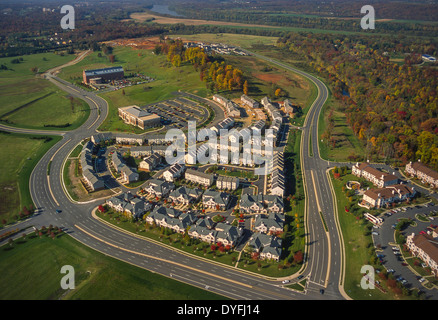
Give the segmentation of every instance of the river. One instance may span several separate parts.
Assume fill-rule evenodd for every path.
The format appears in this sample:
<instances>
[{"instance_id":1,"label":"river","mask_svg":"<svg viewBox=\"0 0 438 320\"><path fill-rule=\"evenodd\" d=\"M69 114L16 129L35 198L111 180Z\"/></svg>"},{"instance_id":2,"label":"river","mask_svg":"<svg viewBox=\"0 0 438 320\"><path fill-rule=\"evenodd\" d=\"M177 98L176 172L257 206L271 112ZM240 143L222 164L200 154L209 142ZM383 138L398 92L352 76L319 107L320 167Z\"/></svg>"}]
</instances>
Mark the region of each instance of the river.
<instances>
[{"instance_id":1,"label":"river","mask_svg":"<svg viewBox=\"0 0 438 320\"><path fill-rule=\"evenodd\" d=\"M174 11L170 10L169 9L167 5L155 5L154 3L154 5L150 10L157 13L169 15L180 17L182 17L182 15L180 15Z\"/></svg>"}]
</instances>

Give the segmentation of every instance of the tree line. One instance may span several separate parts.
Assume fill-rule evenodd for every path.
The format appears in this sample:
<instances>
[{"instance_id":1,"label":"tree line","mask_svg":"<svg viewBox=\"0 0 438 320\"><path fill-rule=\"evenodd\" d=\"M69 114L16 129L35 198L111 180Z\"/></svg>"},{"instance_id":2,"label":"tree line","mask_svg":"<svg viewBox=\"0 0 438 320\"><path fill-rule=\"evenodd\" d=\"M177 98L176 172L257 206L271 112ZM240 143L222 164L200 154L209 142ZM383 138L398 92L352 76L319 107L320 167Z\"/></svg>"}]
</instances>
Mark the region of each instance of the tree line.
<instances>
[{"instance_id":1,"label":"tree line","mask_svg":"<svg viewBox=\"0 0 438 320\"><path fill-rule=\"evenodd\" d=\"M437 54L437 49L435 43L424 40L405 38L394 38L391 43L384 37L341 37L336 35L306 34L291 33L287 36L279 39L278 44L286 54L298 56L304 60L307 69L324 77L332 89L333 95L339 103L341 111L346 114L347 121L354 133L363 144L367 159L383 159L403 163L419 160L437 170L438 163L438 69L426 64L414 65L409 57L412 52L418 54L424 53ZM409 53L403 64L390 61L390 54L402 54ZM334 127L329 125L329 129Z\"/></svg>"},{"instance_id":2,"label":"tree line","mask_svg":"<svg viewBox=\"0 0 438 320\"><path fill-rule=\"evenodd\" d=\"M228 91L239 91L248 92L248 84L242 71L238 68L228 63L220 56L213 56L206 53L205 50L199 47L192 47L186 48L182 40L172 40L167 42L163 42L157 45L154 50L154 54L164 54L167 56L167 60L175 67L180 67L182 64L187 63L193 65L195 70L200 73L200 80L205 82L207 87L211 92Z\"/></svg>"}]
</instances>

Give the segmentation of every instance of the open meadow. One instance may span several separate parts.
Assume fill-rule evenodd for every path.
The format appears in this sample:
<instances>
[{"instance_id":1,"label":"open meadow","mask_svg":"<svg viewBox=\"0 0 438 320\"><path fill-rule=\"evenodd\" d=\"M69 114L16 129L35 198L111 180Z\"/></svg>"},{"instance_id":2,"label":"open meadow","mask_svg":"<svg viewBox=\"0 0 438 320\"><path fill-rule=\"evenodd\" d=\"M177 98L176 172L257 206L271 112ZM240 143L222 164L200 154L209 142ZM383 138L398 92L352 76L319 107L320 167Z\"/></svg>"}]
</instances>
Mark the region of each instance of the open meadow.
<instances>
[{"instance_id":1,"label":"open meadow","mask_svg":"<svg viewBox=\"0 0 438 320\"><path fill-rule=\"evenodd\" d=\"M0 121L4 124L25 128L55 130L71 130L77 128L88 118L89 112L89 105L78 99L74 99L47 80L40 78L42 73L53 67L58 66L73 60L74 56L70 55L66 55L62 56L54 53L44 53L12 58L0 58L0 65L5 66L0 71Z\"/></svg>"},{"instance_id":2,"label":"open meadow","mask_svg":"<svg viewBox=\"0 0 438 320\"><path fill-rule=\"evenodd\" d=\"M57 234L53 240L44 230L40 236L32 234L17 238L12 245L8 244L0 247L0 269L2 276L2 280L0 284L0 300L56 300L60 299L69 300L216 300L225 298L192 286L158 275L107 256L88 248L75 240L65 233ZM61 279L65 274L59 272L64 265L69 265L74 268L75 276L75 290L65 290L60 287Z\"/></svg>"}]
</instances>

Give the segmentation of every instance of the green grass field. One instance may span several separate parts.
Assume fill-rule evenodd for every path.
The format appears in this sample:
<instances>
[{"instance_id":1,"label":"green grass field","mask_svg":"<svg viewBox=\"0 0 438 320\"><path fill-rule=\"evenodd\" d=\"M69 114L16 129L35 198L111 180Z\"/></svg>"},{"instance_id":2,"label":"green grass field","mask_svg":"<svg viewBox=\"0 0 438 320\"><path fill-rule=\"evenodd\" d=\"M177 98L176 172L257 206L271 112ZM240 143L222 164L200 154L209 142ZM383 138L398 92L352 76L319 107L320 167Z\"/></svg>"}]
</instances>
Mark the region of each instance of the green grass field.
<instances>
[{"instance_id":1,"label":"green grass field","mask_svg":"<svg viewBox=\"0 0 438 320\"><path fill-rule=\"evenodd\" d=\"M77 128L88 118L89 112L89 106L83 100L75 99L71 102L68 95L61 90L56 86L48 81L41 78L39 74L51 68L65 63L73 59L72 55L62 56L51 53L45 53L26 56L23 56L23 61L15 64L11 62L14 58L0 58L0 65L5 65L9 70L0 70L0 121L9 125L27 128L61 130L71 130ZM30 70L34 67L38 69L38 74Z\"/></svg>"},{"instance_id":2,"label":"green grass field","mask_svg":"<svg viewBox=\"0 0 438 320\"><path fill-rule=\"evenodd\" d=\"M320 151L320 155L322 159L326 159L332 161L340 161L342 162L351 161L347 158L352 155L360 157L364 157L364 148L361 143L347 123L345 114L338 110L338 102L330 95L320 114L318 125L318 134L319 138L318 140ZM322 136L328 125L328 117L331 112L333 112L334 127L331 136L336 142L334 146L327 141L327 139L323 140Z\"/></svg>"},{"instance_id":3,"label":"green grass field","mask_svg":"<svg viewBox=\"0 0 438 320\"><path fill-rule=\"evenodd\" d=\"M361 267L365 265L371 265L370 261L374 254L373 250L374 248L371 234L368 228L369 223L364 221L364 219L357 219L355 214L345 211L345 207L350 203L342 188L349 179L357 181L357 177L351 174L344 175L338 179L334 179L331 170L330 175L336 197L339 221L345 248L345 280L344 287L347 294L352 298L356 300L374 300L415 299L412 295L409 296L395 295L392 290L387 288L382 280L382 286L387 290L387 294L382 292L376 288L372 290L365 290L361 288L360 283L362 279ZM361 208L356 213L370 212L368 210ZM353 202L357 202L358 196L353 196ZM375 265L372 267L384 269L382 266ZM376 273L376 280L381 280Z\"/></svg>"},{"instance_id":4,"label":"green grass field","mask_svg":"<svg viewBox=\"0 0 438 320\"><path fill-rule=\"evenodd\" d=\"M139 133L144 131L125 124L119 119L117 109L122 106L134 105L135 104L141 106L161 101L173 97L172 93L179 90L196 94L202 97L207 97L207 90L204 83L199 79L199 72L195 71L192 65L183 65L179 68L175 68L168 63L165 55L155 55L149 50L135 50L128 47L115 47L113 53L117 59L113 65L119 65L123 67L126 75L137 72L141 72L157 80L146 84L127 87L122 90L113 91L99 94L109 103L109 115L99 129L103 131L119 131ZM80 81L83 69L89 69L105 67L110 67L111 64L106 56L98 57L98 53L94 52L88 56L81 62L73 66L64 68L59 76L65 80L73 82Z\"/></svg>"},{"instance_id":5,"label":"green grass field","mask_svg":"<svg viewBox=\"0 0 438 320\"><path fill-rule=\"evenodd\" d=\"M16 216L26 205L29 210L29 206L32 202L29 190L29 177L34 167L42 156L57 142L62 138L60 137L52 137L52 140L48 142L42 139L32 139L32 135L0 133L0 147L2 151L0 154L0 162L2 165L2 170L0 170L0 217L8 222L14 221Z\"/></svg>"},{"instance_id":6,"label":"green grass field","mask_svg":"<svg viewBox=\"0 0 438 320\"><path fill-rule=\"evenodd\" d=\"M0 300L55 300L59 299L72 300L216 300L225 298L211 293L150 272L99 253L81 244L66 234L63 234L53 239L44 234L41 238L36 236L28 236L25 240L17 239L11 248L9 244L0 247L0 271L2 275L2 280L0 284ZM70 265L74 268L75 276L75 289L68 291L61 288L60 283L64 274L60 272L63 265Z\"/></svg>"}]
</instances>

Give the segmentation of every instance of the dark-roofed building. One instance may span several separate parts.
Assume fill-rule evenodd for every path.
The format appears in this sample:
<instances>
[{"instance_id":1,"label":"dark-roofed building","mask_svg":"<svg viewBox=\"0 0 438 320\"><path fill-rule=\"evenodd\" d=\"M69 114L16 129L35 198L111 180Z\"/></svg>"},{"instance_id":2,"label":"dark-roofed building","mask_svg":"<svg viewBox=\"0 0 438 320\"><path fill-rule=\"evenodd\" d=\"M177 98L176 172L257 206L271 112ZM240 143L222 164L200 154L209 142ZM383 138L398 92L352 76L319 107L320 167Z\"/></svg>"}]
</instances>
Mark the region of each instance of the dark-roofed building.
<instances>
[{"instance_id":1,"label":"dark-roofed building","mask_svg":"<svg viewBox=\"0 0 438 320\"><path fill-rule=\"evenodd\" d=\"M262 233L255 232L251 237L248 244L251 247L260 254L260 259L265 259L278 261L280 258L282 250L282 239Z\"/></svg>"},{"instance_id":2,"label":"dark-roofed building","mask_svg":"<svg viewBox=\"0 0 438 320\"><path fill-rule=\"evenodd\" d=\"M173 183L157 179L151 179L146 182L144 187L143 189L147 194L152 195L159 198L165 197L173 190L174 190L175 186Z\"/></svg>"},{"instance_id":3,"label":"dark-roofed building","mask_svg":"<svg viewBox=\"0 0 438 320\"><path fill-rule=\"evenodd\" d=\"M223 211L227 209L230 202L231 198L230 194L224 192L220 192L209 189L204 192L202 199L203 204L204 208L209 208Z\"/></svg>"},{"instance_id":4,"label":"dark-roofed building","mask_svg":"<svg viewBox=\"0 0 438 320\"><path fill-rule=\"evenodd\" d=\"M122 183L131 183L139 180L139 174L133 169L129 167L124 163L123 158L120 154L119 152L114 152L112 155L111 159L112 161L112 165L114 169L117 173L121 174L121 179Z\"/></svg>"},{"instance_id":5,"label":"dark-roofed building","mask_svg":"<svg viewBox=\"0 0 438 320\"><path fill-rule=\"evenodd\" d=\"M284 222L282 218L280 216L273 212L266 216L264 215L257 215L255 216L254 225L254 229L259 232L269 234L277 234L281 232L283 232Z\"/></svg>"},{"instance_id":6,"label":"dark-roofed building","mask_svg":"<svg viewBox=\"0 0 438 320\"><path fill-rule=\"evenodd\" d=\"M200 197L202 193L202 190L195 188L188 188L184 186L181 186L169 194L169 199L178 204L182 204L186 205L192 202L196 202Z\"/></svg>"},{"instance_id":7,"label":"dark-roofed building","mask_svg":"<svg viewBox=\"0 0 438 320\"><path fill-rule=\"evenodd\" d=\"M197 219L195 215L191 213L183 213L180 211L162 206L156 206L152 212L147 216L146 221L147 223L152 224L154 223L158 226L168 228L178 233L184 233L188 227L195 223Z\"/></svg>"},{"instance_id":8,"label":"dark-roofed building","mask_svg":"<svg viewBox=\"0 0 438 320\"><path fill-rule=\"evenodd\" d=\"M156 166L160 164L162 162L163 158L160 154L156 153L154 153L148 157L144 158L144 160L139 163L139 169L150 171L154 170ZM132 155L132 151L131 149L131 153Z\"/></svg>"},{"instance_id":9,"label":"dark-roofed building","mask_svg":"<svg viewBox=\"0 0 438 320\"><path fill-rule=\"evenodd\" d=\"M124 69L120 66L116 66L118 67L113 67L97 69L87 70L83 70L83 82L87 84L89 84L92 79L93 81L91 82L97 83L101 83L116 80L120 80L124 78Z\"/></svg>"},{"instance_id":10,"label":"dark-roofed building","mask_svg":"<svg viewBox=\"0 0 438 320\"><path fill-rule=\"evenodd\" d=\"M85 185L87 190L91 192L101 190L105 188L104 182L102 178L98 176L94 170L93 157L92 159L93 147L94 149L93 143L90 141L84 145L82 151L80 155L80 161L83 181Z\"/></svg>"},{"instance_id":11,"label":"dark-roofed building","mask_svg":"<svg viewBox=\"0 0 438 320\"><path fill-rule=\"evenodd\" d=\"M221 243L225 246L230 245L228 246L234 247L237 245L243 234L243 230L242 229L229 224L223 223L217 223L215 227L216 232L217 230L216 238L216 242L220 242Z\"/></svg>"},{"instance_id":12,"label":"dark-roofed building","mask_svg":"<svg viewBox=\"0 0 438 320\"><path fill-rule=\"evenodd\" d=\"M261 195L242 194L241 198L239 202L239 209L241 213L252 214L266 214L271 212L281 214L282 219L284 220L284 205L283 198L279 196L273 195Z\"/></svg>"},{"instance_id":13,"label":"dark-roofed building","mask_svg":"<svg viewBox=\"0 0 438 320\"><path fill-rule=\"evenodd\" d=\"M110 198L106 200L106 204L111 208L116 211L130 214L133 218L137 219L141 219L145 213L152 208L152 204L137 197L133 195L129 192L127 192Z\"/></svg>"}]
</instances>

